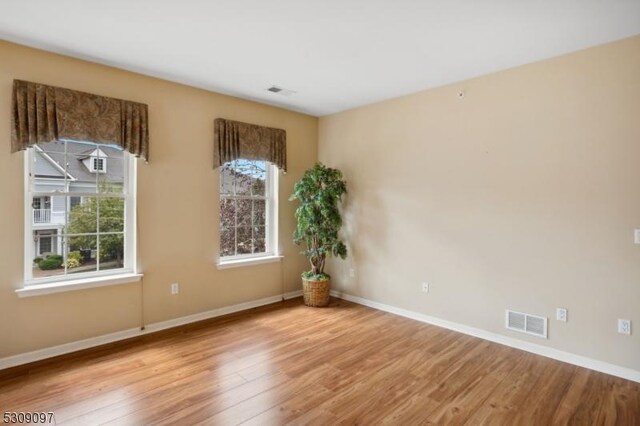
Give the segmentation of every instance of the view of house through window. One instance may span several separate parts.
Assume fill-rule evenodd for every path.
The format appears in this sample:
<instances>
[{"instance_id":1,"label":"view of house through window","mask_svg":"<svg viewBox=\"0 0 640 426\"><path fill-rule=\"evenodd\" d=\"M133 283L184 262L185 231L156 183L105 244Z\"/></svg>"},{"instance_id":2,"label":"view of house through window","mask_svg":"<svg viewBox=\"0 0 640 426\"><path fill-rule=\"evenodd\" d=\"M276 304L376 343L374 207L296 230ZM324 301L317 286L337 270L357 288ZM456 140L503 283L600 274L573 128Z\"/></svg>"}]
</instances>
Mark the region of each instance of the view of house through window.
<instances>
[{"instance_id":1,"label":"view of house through window","mask_svg":"<svg viewBox=\"0 0 640 426\"><path fill-rule=\"evenodd\" d=\"M30 159L28 196L31 201L27 211L31 225L27 231L31 255L28 259L27 280L54 277L64 278L68 275L90 274L102 271L120 270L126 267L127 238L125 221L129 200L127 163L129 155L118 146L64 141L34 145L28 154Z\"/></svg>"},{"instance_id":2,"label":"view of house through window","mask_svg":"<svg viewBox=\"0 0 640 426\"><path fill-rule=\"evenodd\" d=\"M234 257L248 257L261 256L273 254L273 227L275 212L274 191L276 174L272 165L266 161L243 160L237 160L224 164L220 169L220 257L224 259L230 259Z\"/></svg>"}]
</instances>

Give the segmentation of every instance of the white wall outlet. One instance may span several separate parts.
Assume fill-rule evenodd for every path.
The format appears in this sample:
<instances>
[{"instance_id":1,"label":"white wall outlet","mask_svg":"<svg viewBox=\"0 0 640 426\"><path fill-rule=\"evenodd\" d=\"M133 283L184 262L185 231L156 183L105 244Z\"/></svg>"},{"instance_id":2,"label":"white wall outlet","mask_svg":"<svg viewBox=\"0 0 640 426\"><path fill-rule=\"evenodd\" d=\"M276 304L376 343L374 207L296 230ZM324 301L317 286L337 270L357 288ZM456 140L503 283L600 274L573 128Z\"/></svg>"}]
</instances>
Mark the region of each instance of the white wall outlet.
<instances>
[{"instance_id":1,"label":"white wall outlet","mask_svg":"<svg viewBox=\"0 0 640 426\"><path fill-rule=\"evenodd\" d=\"M171 294L174 295L178 294L179 292L179 284L177 283L172 283L170 287L171 289Z\"/></svg>"},{"instance_id":2,"label":"white wall outlet","mask_svg":"<svg viewBox=\"0 0 640 426\"><path fill-rule=\"evenodd\" d=\"M631 333L631 321L626 319L618 319L618 333L623 334L630 335Z\"/></svg>"},{"instance_id":3,"label":"white wall outlet","mask_svg":"<svg viewBox=\"0 0 640 426\"><path fill-rule=\"evenodd\" d=\"M349 276L352 278L355 277L355 270L354 268L350 268L349 272Z\"/></svg>"},{"instance_id":4,"label":"white wall outlet","mask_svg":"<svg viewBox=\"0 0 640 426\"><path fill-rule=\"evenodd\" d=\"M556 319L559 321L567 322L568 320L568 312L566 308L557 308L556 311Z\"/></svg>"},{"instance_id":5,"label":"white wall outlet","mask_svg":"<svg viewBox=\"0 0 640 426\"><path fill-rule=\"evenodd\" d=\"M636 244L640 244L640 229L635 229L634 234L634 243Z\"/></svg>"},{"instance_id":6,"label":"white wall outlet","mask_svg":"<svg viewBox=\"0 0 640 426\"><path fill-rule=\"evenodd\" d=\"M428 293L429 291L429 283L425 282L423 282L422 285L422 292Z\"/></svg>"}]
</instances>

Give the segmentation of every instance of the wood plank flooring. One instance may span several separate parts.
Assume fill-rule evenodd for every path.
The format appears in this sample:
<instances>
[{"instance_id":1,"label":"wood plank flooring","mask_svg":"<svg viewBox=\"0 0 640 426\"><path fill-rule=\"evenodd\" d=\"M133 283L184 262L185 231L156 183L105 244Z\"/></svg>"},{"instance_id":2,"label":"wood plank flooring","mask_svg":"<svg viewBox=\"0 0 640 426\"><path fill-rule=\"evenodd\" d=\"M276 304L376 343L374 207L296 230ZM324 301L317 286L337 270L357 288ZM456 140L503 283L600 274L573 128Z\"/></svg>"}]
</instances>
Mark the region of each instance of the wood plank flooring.
<instances>
[{"instance_id":1,"label":"wood plank flooring","mask_svg":"<svg viewBox=\"0 0 640 426\"><path fill-rule=\"evenodd\" d=\"M288 301L68 355L0 372L0 411L54 411L57 425L179 425L215 424L278 425L282 424L309 425L361 424L536 425L570 424L581 425L640 425L640 384L635 383L375 310L334 298L329 308L317 309L305 307L299 299Z\"/></svg>"}]
</instances>

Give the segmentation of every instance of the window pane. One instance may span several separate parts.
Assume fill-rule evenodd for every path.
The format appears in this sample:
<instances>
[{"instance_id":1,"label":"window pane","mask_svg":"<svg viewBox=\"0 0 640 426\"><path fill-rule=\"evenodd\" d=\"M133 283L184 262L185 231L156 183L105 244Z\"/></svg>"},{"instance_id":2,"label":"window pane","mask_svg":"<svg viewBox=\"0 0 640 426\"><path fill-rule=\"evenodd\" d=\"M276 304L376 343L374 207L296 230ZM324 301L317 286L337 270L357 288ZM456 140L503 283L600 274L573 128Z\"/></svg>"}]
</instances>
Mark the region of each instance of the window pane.
<instances>
[{"instance_id":1,"label":"window pane","mask_svg":"<svg viewBox=\"0 0 640 426\"><path fill-rule=\"evenodd\" d=\"M115 235L99 235L99 244L100 264L99 269L102 270L123 268L124 264L123 262L124 256L124 234L117 234Z\"/></svg>"},{"instance_id":2,"label":"window pane","mask_svg":"<svg viewBox=\"0 0 640 426\"><path fill-rule=\"evenodd\" d=\"M32 225L40 227L54 224L57 225L64 225L65 221L64 207L64 197L39 196L39 197L32 197L31 211ZM55 198L56 211L52 213L52 198Z\"/></svg>"},{"instance_id":3,"label":"window pane","mask_svg":"<svg viewBox=\"0 0 640 426\"><path fill-rule=\"evenodd\" d=\"M254 235L254 253L262 253L266 252L266 248L265 227L263 226L253 227Z\"/></svg>"},{"instance_id":4,"label":"window pane","mask_svg":"<svg viewBox=\"0 0 640 426\"><path fill-rule=\"evenodd\" d=\"M53 238L51 234L44 235L40 234L42 235L39 235L40 243L40 253L45 254L52 254L52 251L55 247L56 246L52 240Z\"/></svg>"},{"instance_id":5,"label":"window pane","mask_svg":"<svg viewBox=\"0 0 640 426\"><path fill-rule=\"evenodd\" d=\"M97 236L93 235L87 236L66 236L67 243L66 246L68 248L67 257L67 273L70 274L91 272L95 272L97 269Z\"/></svg>"},{"instance_id":6,"label":"window pane","mask_svg":"<svg viewBox=\"0 0 640 426\"><path fill-rule=\"evenodd\" d=\"M78 205L80 205L82 202L82 197L78 197L72 196L73 197L69 197L69 209L72 209Z\"/></svg>"},{"instance_id":7,"label":"window pane","mask_svg":"<svg viewBox=\"0 0 640 426\"><path fill-rule=\"evenodd\" d=\"M231 256L235 255L235 228L222 228L220 234L221 245L220 248L220 256L222 257L227 256Z\"/></svg>"},{"instance_id":8,"label":"window pane","mask_svg":"<svg viewBox=\"0 0 640 426\"><path fill-rule=\"evenodd\" d=\"M93 233L97 232L97 209L98 199L94 197L86 197L82 203L70 209L68 223L65 233L72 234Z\"/></svg>"},{"instance_id":9,"label":"window pane","mask_svg":"<svg viewBox=\"0 0 640 426\"><path fill-rule=\"evenodd\" d=\"M124 173L124 153L121 149L117 149L109 146L100 145L97 159L99 166L101 163L102 167L97 173L98 175L98 192L105 193L123 193ZM106 157L102 157L103 153Z\"/></svg>"},{"instance_id":10,"label":"window pane","mask_svg":"<svg viewBox=\"0 0 640 426\"><path fill-rule=\"evenodd\" d=\"M58 237L58 233L56 229L49 229L45 230L34 230L33 233L34 248L33 252L36 257L43 257L49 254L62 254Z\"/></svg>"},{"instance_id":11,"label":"window pane","mask_svg":"<svg viewBox=\"0 0 640 426\"><path fill-rule=\"evenodd\" d=\"M45 144L37 144L32 157L32 171L31 190L39 192L60 192L65 190L65 166L64 143L49 143Z\"/></svg>"},{"instance_id":12,"label":"window pane","mask_svg":"<svg viewBox=\"0 0 640 426\"><path fill-rule=\"evenodd\" d=\"M252 214L252 200L248 199L240 199L236 201L237 211L236 217L237 219L237 226L251 226Z\"/></svg>"},{"instance_id":13,"label":"window pane","mask_svg":"<svg viewBox=\"0 0 640 426\"><path fill-rule=\"evenodd\" d=\"M220 199L220 226L223 228L229 228L235 226L235 210L236 212L235 204L235 200L231 199Z\"/></svg>"},{"instance_id":14,"label":"window pane","mask_svg":"<svg viewBox=\"0 0 640 426\"><path fill-rule=\"evenodd\" d=\"M235 182L235 191L236 195L264 195L265 191L266 171L267 163L262 161L244 160L236 160L236 161L229 163L231 168L234 170Z\"/></svg>"},{"instance_id":15,"label":"window pane","mask_svg":"<svg viewBox=\"0 0 640 426\"><path fill-rule=\"evenodd\" d=\"M267 164L266 162L255 162L253 171L252 176L252 194L258 196L265 196L266 190Z\"/></svg>"},{"instance_id":16,"label":"window pane","mask_svg":"<svg viewBox=\"0 0 640 426\"><path fill-rule=\"evenodd\" d=\"M79 145L73 143L69 143L68 147L70 151L67 155L66 169L68 173L69 182L68 183L68 192L97 193L97 187L96 174L91 171L92 163L92 158L83 152L95 150L95 146L90 146L83 144ZM75 152L70 149L75 147Z\"/></svg>"},{"instance_id":17,"label":"window pane","mask_svg":"<svg viewBox=\"0 0 640 426\"><path fill-rule=\"evenodd\" d=\"M33 231L33 245L32 252L34 256L32 269L33 273L33 278L39 278L64 274L63 258L62 253L62 245L57 230L37 230Z\"/></svg>"},{"instance_id":18,"label":"window pane","mask_svg":"<svg viewBox=\"0 0 640 426\"><path fill-rule=\"evenodd\" d=\"M73 180L69 185L70 192L97 192L97 174L93 171L94 161L97 156L98 146L93 143L75 142L67 141L66 171Z\"/></svg>"},{"instance_id":19,"label":"window pane","mask_svg":"<svg viewBox=\"0 0 640 426\"><path fill-rule=\"evenodd\" d=\"M253 180L247 173L246 169L246 165L241 166L236 169L235 178L235 191L236 195L251 195L251 188Z\"/></svg>"},{"instance_id":20,"label":"window pane","mask_svg":"<svg viewBox=\"0 0 640 426\"><path fill-rule=\"evenodd\" d=\"M234 179L233 162L230 162L223 165L220 170L220 194L230 195L234 195Z\"/></svg>"},{"instance_id":21,"label":"window pane","mask_svg":"<svg viewBox=\"0 0 640 426\"><path fill-rule=\"evenodd\" d=\"M118 198L98 198L99 214L99 233L110 232L124 232L124 199Z\"/></svg>"},{"instance_id":22,"label":"window pane","mask_svg":"<svg viewBox=\"0 0 640 426\"><path fill-rule=\"evenodd\" d=\"M253 219L252 226L265 226L266 216L266 200L253 200Z\"/></svg>"},{"instance_id":23,"label":"window pane","mask_svg":"<svg viewBox=\"0 0 640 426\"><path fill-rule=\"evenodd\" d=\"M248 254L252 253L252 227L237 227L237 254Z\"/></svg>"}]
</instances>

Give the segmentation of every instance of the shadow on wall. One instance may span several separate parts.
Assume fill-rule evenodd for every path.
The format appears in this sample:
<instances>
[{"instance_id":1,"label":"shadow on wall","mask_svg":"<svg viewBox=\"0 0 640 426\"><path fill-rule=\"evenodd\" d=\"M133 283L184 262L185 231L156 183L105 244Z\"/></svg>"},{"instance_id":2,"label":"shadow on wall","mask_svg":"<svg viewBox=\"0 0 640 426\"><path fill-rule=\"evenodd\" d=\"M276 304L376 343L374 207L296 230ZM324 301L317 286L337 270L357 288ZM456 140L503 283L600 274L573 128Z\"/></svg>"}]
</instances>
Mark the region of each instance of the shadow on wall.
<instances>
[{"instance_id":1,"label":"shadow on wall","mask_svg":"<svg viewBox=\"0 0 640 426\"><path fill-rule=\"evenodd\" d=\"M353 294L363 295L368 293L366 283L371 282L370 271L359 269L357 265L374 264L383 264L390 254L386 252L385 243L389 226L385 208L375 187L370 188L356 189L347 176L348 192L340 209L343 221L343 225L340 234L348 249L348 256L346 260L332 259L331 269L337 289ZM366 212L362 210L362 204L359 199L367 200ZM366 235L367 239L363 240L359 235Z\"/></svg>"}]
</instances>

